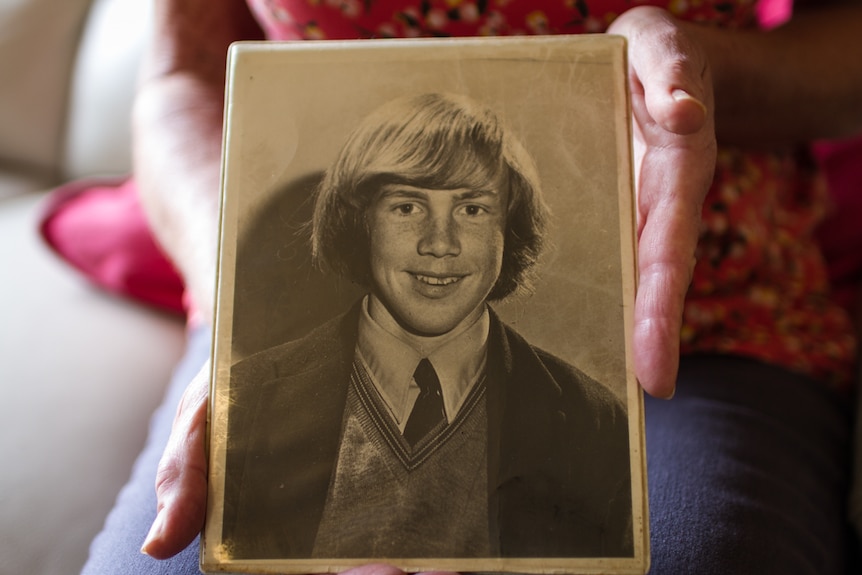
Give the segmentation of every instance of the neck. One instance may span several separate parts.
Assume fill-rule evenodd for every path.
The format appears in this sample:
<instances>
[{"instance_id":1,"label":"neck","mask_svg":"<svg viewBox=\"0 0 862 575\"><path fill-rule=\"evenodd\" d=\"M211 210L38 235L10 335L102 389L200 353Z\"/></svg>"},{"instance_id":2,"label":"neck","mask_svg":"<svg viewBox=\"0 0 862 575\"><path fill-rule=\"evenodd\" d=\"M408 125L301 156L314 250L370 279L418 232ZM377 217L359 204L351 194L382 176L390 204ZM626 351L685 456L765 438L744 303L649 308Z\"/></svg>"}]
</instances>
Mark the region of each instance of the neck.
<instances>
[{"instance_id":1,"label":"neck","mask_svg":"<svg viewBox=\"0 0 862 575\"><path fill-rule=\"evenodd\" d=\"M393 316L382 302L372 294L369 294L367 311L371 318L387 331L419 352L422 357L426 357L441 346L473 325L483 314L485 310L485 305L480 305L463 319L451 330L442 334L434 335L422 335L409 331Z\"/></svg>"}]
</instances>

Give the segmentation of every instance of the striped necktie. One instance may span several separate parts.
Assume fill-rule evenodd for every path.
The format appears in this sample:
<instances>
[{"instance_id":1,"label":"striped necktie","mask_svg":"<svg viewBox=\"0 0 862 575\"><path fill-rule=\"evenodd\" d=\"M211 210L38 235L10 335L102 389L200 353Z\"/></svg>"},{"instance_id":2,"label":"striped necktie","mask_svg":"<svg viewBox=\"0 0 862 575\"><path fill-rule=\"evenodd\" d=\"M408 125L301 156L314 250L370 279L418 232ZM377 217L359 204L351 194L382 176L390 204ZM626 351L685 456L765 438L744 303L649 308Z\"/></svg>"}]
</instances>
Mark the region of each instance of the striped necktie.
<instances>
[{"instance_id":1,"label":"striped necktie","mask_svg":"<svg viewBox=\"0 0 862 575\"><path fill-rule=\"evenodd\" d=\"M423 358L414 372L413 378L421 390L409 417L404 432L404 437L412 448L432 430L445 420L445 410L439 378L430 362L427 358Z\"/></svg>"}]
</instances>

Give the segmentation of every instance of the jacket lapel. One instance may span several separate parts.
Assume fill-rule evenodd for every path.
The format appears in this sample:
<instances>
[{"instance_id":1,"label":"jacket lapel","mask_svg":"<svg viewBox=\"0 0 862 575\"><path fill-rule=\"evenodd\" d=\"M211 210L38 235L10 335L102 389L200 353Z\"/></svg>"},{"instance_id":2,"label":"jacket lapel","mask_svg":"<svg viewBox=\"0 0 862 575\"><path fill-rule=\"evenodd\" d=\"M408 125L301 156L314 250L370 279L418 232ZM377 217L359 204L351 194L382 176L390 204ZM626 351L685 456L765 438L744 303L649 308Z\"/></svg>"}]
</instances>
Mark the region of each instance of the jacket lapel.
<instances>
[{"instance_id":1,"label":"jacket lapel","mask_svg":"<svg viewBox=\"0 0 862 575\"><path fill-rule=\"evenodd\" d=\"M555 456L561 452L565 414L559 410L561 390L531 346L519 335L509 328L492 311L487 366L489 463L489 521L492 544L498 543L500 556L530 555L529 550L520 546L525 541L542 541L535 533L553 526L552 518L545 516L542 510L547 509L546 500L553 497L558 473Z\"/></svg>"},{"instance_id":2,"label":"jacket lapel","mask_svg":"<svg viewBox=\"0 0 862 575\"><path fill-rule=\"evenodd\" d=\"M256 392L253 414L248 421L250 437L246 444L236 532L250 545L249 555L259 557L308 557L312 551L316 530L310 527L319 524L338 451L338 447L355 344L357 314L350 312L315 331L268 366L269 376Z\"/></svg>"}]
</instances>

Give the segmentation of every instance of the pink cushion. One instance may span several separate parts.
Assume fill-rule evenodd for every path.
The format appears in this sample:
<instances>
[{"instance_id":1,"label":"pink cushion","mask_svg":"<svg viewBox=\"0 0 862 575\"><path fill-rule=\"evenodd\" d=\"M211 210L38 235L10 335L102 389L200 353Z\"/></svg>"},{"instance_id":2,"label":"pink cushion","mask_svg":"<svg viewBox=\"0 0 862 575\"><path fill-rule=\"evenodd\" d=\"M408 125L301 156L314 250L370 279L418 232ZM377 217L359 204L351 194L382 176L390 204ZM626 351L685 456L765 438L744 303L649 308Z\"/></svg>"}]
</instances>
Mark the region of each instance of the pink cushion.
<instances>
[{"instance_id":1,"label":"pink cushion","mask_svg":"<svg viewBox=\"0 0 862 575\"><path fill-rule=\"evenodd\" d=\"M823 142L813 146L814 154L825 173L834 205L832 211L818 231L818 240L821 245L829 267L830 277L838 300L853 312L859 300L862 283L862 136L838 142Z\"/></svg>"},{"instance_id":2,"label":"pink cushion","mask_svg":"<svg viewBox=\"0 0 862 575\"><path fill-rule=\"evenodd\" d=\"M183 297L184 289L180 276L158 247L150 232L140 204L135 183L130 179L115 180L91 179L71 182L53 191L47 201L40 223L40 232L48 244L64 259L96 284L107 290L171 312L184 313Z\"/></svg>"},{"instance_id":3,"label":"pink cushion","mask_svg":"<svg viewBox=\"0 0 862 575\"><path fill-rule=\"evenodd\" d=\"M166 310L181 313L186 311L183 301L184 288L180 276L158 247L150 232L140 204L135 183L132 179L117 180L83 180L72 182L55 190L47 203L40 229L47 243L61 256L98 285L108 290ZM845 141L822 143L813 146L814 155L825 171L836 208L819 231L818 239L823 248L838 300L852 312L855 308L862 283L862 155L862 137Z\"/></svg>"}]
</instances>

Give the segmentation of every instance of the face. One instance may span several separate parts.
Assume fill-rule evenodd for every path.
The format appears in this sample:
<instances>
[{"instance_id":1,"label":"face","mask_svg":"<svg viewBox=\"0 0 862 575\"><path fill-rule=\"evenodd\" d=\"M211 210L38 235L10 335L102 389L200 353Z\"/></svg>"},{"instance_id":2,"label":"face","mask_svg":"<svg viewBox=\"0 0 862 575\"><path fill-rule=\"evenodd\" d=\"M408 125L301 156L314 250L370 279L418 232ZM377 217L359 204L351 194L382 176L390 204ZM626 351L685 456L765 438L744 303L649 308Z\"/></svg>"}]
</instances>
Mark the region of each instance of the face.
<instances>
[{"instance_id":1,"label":"face","mask_svg":"<svg viewBox=\"0 0 862 575\"><path fill-rule=\"evenodd\" d=\"M407 185L394 184L383 186L368 213L372 295L382 303L403 328L416 335L433 336L449 332L460 323L477 317L483 310L484 303L499 275L502 263L506 217L506 200L504 192L477 192L465 189L449 190L431 190Z\"/></svg>"}]
</instances>

